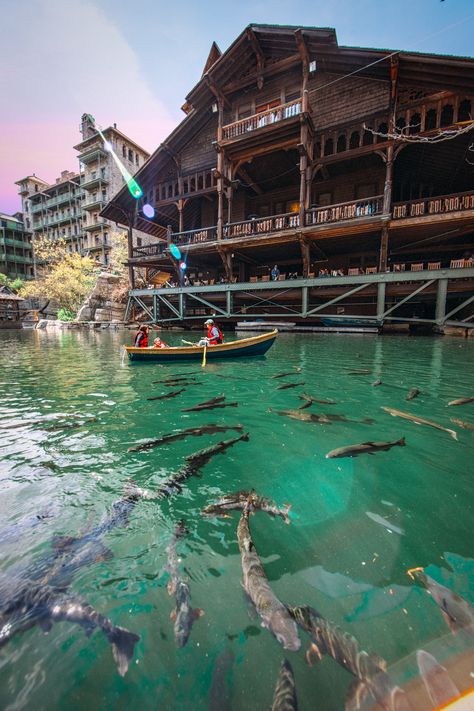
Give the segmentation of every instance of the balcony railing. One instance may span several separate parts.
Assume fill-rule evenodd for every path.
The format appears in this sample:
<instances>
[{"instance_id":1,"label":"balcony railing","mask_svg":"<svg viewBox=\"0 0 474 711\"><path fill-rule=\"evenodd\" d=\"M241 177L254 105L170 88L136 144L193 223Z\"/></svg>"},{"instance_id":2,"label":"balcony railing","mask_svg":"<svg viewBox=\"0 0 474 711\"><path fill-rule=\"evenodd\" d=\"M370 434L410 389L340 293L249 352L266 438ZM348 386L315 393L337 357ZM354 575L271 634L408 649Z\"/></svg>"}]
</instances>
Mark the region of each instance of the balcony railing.
<instances>
[{"instance_id":1,"label":"balcony railing","mask_svg":"<svg viewBox=\"0 0 474 711\"><path fill-rule=\"evenodd\" d=\"M382 214L383 208L383 196L377 196L375 197L342 203L325 207L316 207L306 211L305 221L306 226L333 223L350 220L363 217L369 217Z\"/></svg>"},{"instance_id":2,"label":"balcony railing","mask_svg":"<svg viewBox=\"0 0 474 711\"><path fill-rule=\"evenodd\" d=\"M474 191L462 193L421 199L395 204L393 208L393 219L399 219L449 213L454 212L474 209Z\"/></svg>"},{"instance_id":3,"label":"balcony railing","mask_svg":"<svg viewBox=\"0 0 474 711\"><path fill-rule=\"evenodd\" d=\"M224 126L222 130L222 140L232 140L241 137L251 131L266 127L301 114L302 108L302 101L300 98L293 101L282 104L275 107Z\"/></svg>"},{"instance_id":4,"label":"balcony railing","mask_svg":"<svg viewBox=\"0 0 474 711\"><path fill-rule=\"evenodd\" d=\"M179 233L174 233L172 236L172 242L178 246L182 246L190 244L196 244L206 242L211 242L217 239L217 226L212 226Z\"/></svg>"},{"instance_id":5,"label":"balcony railing","mask_svg":"<svg viewBox=\"0 0 474 711\"><path fill-rule=\"evenodd\" d=\"M300 222L299 213L292 212L273 216L252 218L247 220L234 223L230 223L224 226L223 235L224 239L230 239L255 235L257 234L272 233L299 227Z\"/></svg>"},{"instance_id":6,"label":"balcony railing","mask_svg":"<svg viewBox=\"0 0 474 711\"><path fill-rule=\"evenodd\" d=\"M160 256L164 253L167 248L166 242L158 242L133 248L133 257L139 257Z\"/></svg>"}]
</instances>

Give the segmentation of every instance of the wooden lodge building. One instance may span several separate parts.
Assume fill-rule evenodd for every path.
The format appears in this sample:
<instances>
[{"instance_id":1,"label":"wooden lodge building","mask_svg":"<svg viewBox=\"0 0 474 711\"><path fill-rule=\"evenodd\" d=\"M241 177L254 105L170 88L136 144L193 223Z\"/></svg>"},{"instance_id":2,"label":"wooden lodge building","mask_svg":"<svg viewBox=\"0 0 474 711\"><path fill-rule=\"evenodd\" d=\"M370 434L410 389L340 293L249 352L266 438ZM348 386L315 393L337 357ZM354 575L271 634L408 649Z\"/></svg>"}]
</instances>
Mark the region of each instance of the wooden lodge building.
<instances>
[{"instance_id":1,"label":"wooden lodge building","mask_svg":"<svg viewBox=\"0 0 474 711\"><path fill-rule=\"evenodd\" d=\"M340 318L348 313L383 320L424 320L432 323L472 325L474 200L474 58L339 46L334 29L250 24L223 54L214 43L199 81L185 99L185 118L134 175L145 194L137 203L125 186L100 213L107 219L136 228L157 238L152 244L129 248L130 302L148 321L187 320L214 313L235 321L250 316L274 316L313 321L325 314ZM168 249L171 242L179 247L187 266L188 285ZM147 202L155 209L155 217L147 219L142 209ZM277 263L280 279L272 283L270 273ZM146 277L143 285L135 279L137 269Z\"/></svg>"}]
</instances>

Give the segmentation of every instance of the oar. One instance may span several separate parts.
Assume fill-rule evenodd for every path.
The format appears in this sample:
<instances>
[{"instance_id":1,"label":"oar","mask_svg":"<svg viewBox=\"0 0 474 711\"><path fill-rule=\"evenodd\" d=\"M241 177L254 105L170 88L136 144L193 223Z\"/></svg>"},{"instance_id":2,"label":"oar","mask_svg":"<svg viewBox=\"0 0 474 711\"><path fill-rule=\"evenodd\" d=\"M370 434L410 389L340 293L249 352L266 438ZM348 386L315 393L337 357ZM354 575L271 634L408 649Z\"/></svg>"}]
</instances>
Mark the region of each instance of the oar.
<instances>
[{"instance_id":1,"label":"oar","mask_svg":"<svg viewBox=\"0 0 474 711\"><path fill-rule=\"evenodd\" d=\"M184 344L192 346L195 346L196 344L192 342L190 342L184 339L181 339Z\"/></svg>"},{"instance_id":2,"label":"oar","mask_svg":"<svg viewBox=\"0 0 474 711\"><path fill-rule=\"evenodd\" d=\"M204 345L203 357L202 362L202 367L204 368L206 365L206 357L207 345L208 344Z\"/></svg>"}]
</instances>

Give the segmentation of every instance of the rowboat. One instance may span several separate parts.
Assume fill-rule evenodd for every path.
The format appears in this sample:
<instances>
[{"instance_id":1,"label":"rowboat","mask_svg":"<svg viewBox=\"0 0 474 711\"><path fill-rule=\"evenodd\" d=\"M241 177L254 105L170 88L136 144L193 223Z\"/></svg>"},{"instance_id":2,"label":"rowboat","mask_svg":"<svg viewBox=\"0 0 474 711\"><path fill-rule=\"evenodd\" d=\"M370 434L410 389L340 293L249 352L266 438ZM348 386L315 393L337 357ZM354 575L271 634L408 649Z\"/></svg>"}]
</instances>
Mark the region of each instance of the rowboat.
<instances>
[{"instance_id":1,"label":"rowboat","mask_svg":"<svg viewBox=\"0 0 474 711\"><path fill-rule=\"evenodd\" d=\"M264 355L273 344L279 331L276 329L270 332L255 336L234 341L207 347L206 352L206 360L256 356ZM172 363L176 361L191 360L202 361L204 347L194 346L186 346L163 348L140 348L124 346L131 361L155 361Z\"/></svg>"}]
</instances>

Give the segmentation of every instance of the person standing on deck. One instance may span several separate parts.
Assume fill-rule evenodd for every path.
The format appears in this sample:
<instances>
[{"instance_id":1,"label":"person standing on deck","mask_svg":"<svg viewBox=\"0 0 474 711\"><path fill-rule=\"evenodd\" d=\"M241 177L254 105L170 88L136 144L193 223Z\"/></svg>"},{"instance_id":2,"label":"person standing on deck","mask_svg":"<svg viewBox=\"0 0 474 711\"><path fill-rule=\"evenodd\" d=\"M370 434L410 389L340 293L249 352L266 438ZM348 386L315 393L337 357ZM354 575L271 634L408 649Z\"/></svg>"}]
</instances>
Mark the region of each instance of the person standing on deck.
<instances>
[{"instance_id":1,"label":"person standing on deck","mask_svg":"<svg viewBox=\"0 0 474 711\"><path fill-rule=\"evenodd\" d=\"M276 281L279 280L280 272L280 271L276 263L271 271L271 275L272 281Z\"/></svg>"},{"instance_id":2,"label":"person standing on deck","mask_svg":"<svg viewBox=\"0 0 474 711\"><path fill-rule=\"evenodd\" d=\"M140 325L139 329L135 335L134 342L134 347L141 348L148 348L148 341L149 327L146 325Z\"/></svg>"}]
</instances>

